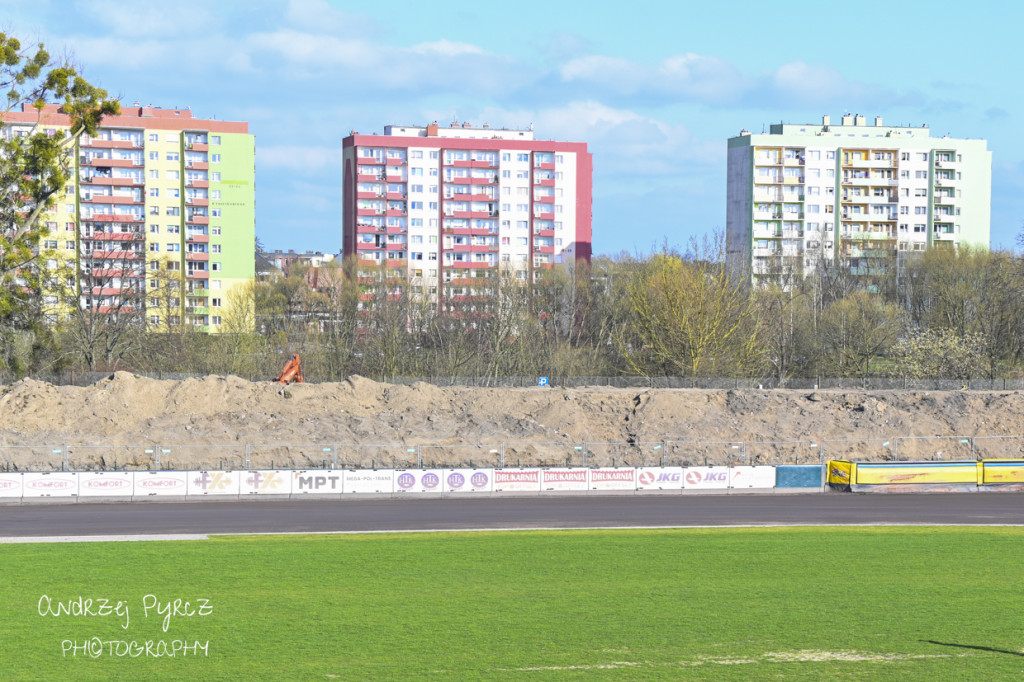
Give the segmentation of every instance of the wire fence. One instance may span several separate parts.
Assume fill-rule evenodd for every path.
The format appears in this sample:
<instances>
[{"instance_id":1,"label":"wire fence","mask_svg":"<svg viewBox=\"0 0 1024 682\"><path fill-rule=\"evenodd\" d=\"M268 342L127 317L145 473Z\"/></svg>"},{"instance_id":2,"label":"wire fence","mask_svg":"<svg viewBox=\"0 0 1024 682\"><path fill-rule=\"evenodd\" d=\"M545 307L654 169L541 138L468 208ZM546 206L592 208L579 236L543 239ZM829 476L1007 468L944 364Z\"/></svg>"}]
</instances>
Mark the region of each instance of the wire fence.
<instances>
[{"instance_id":1,"label":"wire fence","mask_svg":"<svg viewBox=\"0 0 1024 682\"><path fill-rule=\"evenodd\" d=\"M442 387L479 387L512 388L546 386L570 388L601 386L620 388L776 389L812 390L821 389L861 390L912 390L945 391L974 390L985 391L1024 390L1024 378L963 379L941 378L920 379L876 376L867 377L753 378L660 376L656 377L630 376L419 376L397 376L393 377L366 377L397 385L409 385L422 382ZM29 373L29 378L57 385L87 386L110 377L112 372L68 372L64 373ZM173 372L133 372L137 376L156 379L181 381L192 378L205 378L207 374ZM307 374L304 379L310 383L324 383L344 381L347 377L318 377ZM9 385L22 378L0 372L0 385ZM241 377L248 380L272 380L270 376L260 377Z\"/></svg>"},{"instance_id":2,"label":"wire fence","mask_svg":"<svg viewBox=\"0 0 1024 682\"><path fill-rule=\"evenodd\" d=\"M36 445L0 446L0 471L233 470L268 469L482 468L503 467L725 466L760 465L819 464L835 458L866 462L1004 459L1024 459L1024 435L994 436L905 436L865 439L770 441L740 441L558 442L513 441L490 444L230 444Z\"/></svg>"}]
</instances>

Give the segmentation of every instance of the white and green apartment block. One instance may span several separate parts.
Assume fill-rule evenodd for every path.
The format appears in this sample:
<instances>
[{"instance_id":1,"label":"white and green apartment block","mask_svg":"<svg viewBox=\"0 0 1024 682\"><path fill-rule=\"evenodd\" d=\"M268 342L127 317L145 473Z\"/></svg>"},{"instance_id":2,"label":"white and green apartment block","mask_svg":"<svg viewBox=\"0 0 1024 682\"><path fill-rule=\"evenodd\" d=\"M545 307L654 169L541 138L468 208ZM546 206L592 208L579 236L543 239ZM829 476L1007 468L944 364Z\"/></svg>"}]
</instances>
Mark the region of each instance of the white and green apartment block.
<instances>
[{"instance_id":1,"label":"white and green apartment block","mask_svg":"<svg viewBox=\"0 0 1024 682\"><path fill-rule=\"evenodd\" d=\"M165 109L135 105L123 108L119 116L105 118L96 137L81 136L76 146L72 179L53 212L46 215L43 248L58 261L74 266L76 292L81 308L102 312L117 310L144 316L150 329L163 330L186 324L205 332L218 333L233 289L253 280L255 247L254 140L247 123L194 119L189 109ZM71 123L55 104L38 112L27 105L20 111L3 115L2 135L24 135L37 126L60 133Z\"/></svg>"},{"instance_id":2,"label":"white and green apartment block","mask_svg":"<svg viewBox=\"0 0 1024 682\"><path fill-rule=\"evenodd\" d=\"M729 263L736 271L747 270L756 283L810 273L820 262L833 262L855 274L878 274L890 258L899 253L970 244L988 248L990 232L991 155L984 140L933 137L927 127L885 126L879 116L871 126L862 115L843 115L840 125L833 125L826 115L820 124L774 124L767 134L742 133L728 140L727 245Z\"/></svg>"}]
</instances>

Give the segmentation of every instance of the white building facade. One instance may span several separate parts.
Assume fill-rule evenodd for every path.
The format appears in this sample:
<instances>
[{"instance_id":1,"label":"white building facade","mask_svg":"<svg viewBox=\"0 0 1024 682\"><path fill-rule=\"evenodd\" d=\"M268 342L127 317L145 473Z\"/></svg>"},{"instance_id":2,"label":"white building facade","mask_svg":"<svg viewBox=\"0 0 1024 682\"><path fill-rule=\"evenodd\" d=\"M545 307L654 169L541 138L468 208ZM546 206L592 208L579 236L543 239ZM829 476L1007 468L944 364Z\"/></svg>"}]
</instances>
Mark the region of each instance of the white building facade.
<instances>
[{"instance_id":1,"label":"white building facade","mask_svg":"<svg viewBox=\"0 0 1024 682\"><path fill-rule=\"evenodd\" d=\"M775 124L766 135L743 132L728 141L727 250L732 269L748 271L755 282L774 281L810 273L822 262L832 262L860 275L880 274L885 263L901 252L922 251L929 248L953 248L962 244L989 247L992 158L984 140L933 138L928 128L884 126L880 117L870 126L864 116L843 115L840 125L833 125L826 115L820 125Z\"/></svg>"}]
</instances>

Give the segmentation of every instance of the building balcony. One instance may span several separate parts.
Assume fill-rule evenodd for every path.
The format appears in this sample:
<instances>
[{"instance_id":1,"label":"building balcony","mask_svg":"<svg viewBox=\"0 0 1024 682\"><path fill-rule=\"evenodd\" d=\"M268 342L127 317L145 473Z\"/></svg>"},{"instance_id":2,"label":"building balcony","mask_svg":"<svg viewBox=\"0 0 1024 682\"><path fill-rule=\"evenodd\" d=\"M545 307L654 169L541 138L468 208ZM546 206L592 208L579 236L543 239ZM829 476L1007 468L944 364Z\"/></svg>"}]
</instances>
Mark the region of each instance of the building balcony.
<instances>
[{"instance_id":1,"label":"building balcony","mask_svg":"<svg viewBox=\"0 0 1024 682\"><path fill-rule=\"evenodd\" d=\"M386 230L385 226L365 223L357 223L357 233L362 234L384 233Z\"/></svg>"},{"instance_id":2,"label":"building balcony","mask_svg":"<svg viewBox=\"0 0 1024 682\"><path fill-rule=\"evenodd\" d=\"M81 165L97 167L120 167L133 168L135 167L142 168L144 164L141 159L137 161L130 159L118 159L94 157L95 158L81 160Z\"/></svg>"},{"instance_id":3,"label":"building balcony","mask_svg":"<svg viewBox=\"0 0 1024 682\"><path fill-rule=\"evenodd\" d=\"M539 170L555 170L555 162L542 162L534 164L534 169Z\"/></svg>"},{"instance_id":4,"label":"building balcony","mask_svg":"<svg viewBox=\"0 0 1024 682\"><path fill-rule=\"evenodd\" d=\"M442 162L444 167L459 168L473 168L473 162L469 160L452 160L450 161L446 160Z\"/></svg>"},{"instance_id":5,"label":"building balcony","mask_svg":"<svg viewBox=\"0 0 1024 682\"><path fill-rule=\"evenodd\" d=\"M534 229L534 236L541 237L554 237L555 232L553 228L549 229Z\"/></svg>"},{"instance_id":6,"label":"building balcony","mask_svg":"<svg viewBox=\"0 0 1024 682\"><path fill-rule=\"evenodd\" d=\"M186 188L208 188L210 184L208 180L187 180L185 184Z\"/></svg>"},{"instance_id":7,"label":"building balcony","mask_svg":"<svg viewBox=\"0 0 1024 682\"><path fill-rule=\"evenodd\" d=\"M383 161L372 157L357 157L357 165L361 166L366 165L378 166L383 165Z\"/></svg>"},{"instance_id":8,"label":"building balcony","mask_svg":"<svg viewBox=\"0 0 1024 682\"><path fill-rule=\"evenodd\" d=\"M383 216L385 213L385 209L381 208L357 208L356 213L357 216Z\"/></svg>"},{"instance_id":9,"label":"building balcony","mask_svg":"<svg viewBox=\"0 0 1024 682\"><path fill-rule=\"evenodd\" d=\"M395 268L406 268L408 264L408 259L402 258L404 259L387 259L385 262L386 267Z\"/></svg>"},{"instance_id":10,"label":"building balcony","mask_svg":"<svg viewBox=\"0 0 1024 682\"><path fill-rule=\"evenodd\" d=\"M495 159L496 160L473 160L470 162L472 168L492 168L497 169L499 166L499 161Z\"/></svg>"},{"instance_id":11,"label":"building balcony","mask_svg":"<svg viewBox=\"0 0 1024 682\"><path fill-rule=\"evenodd\" d=\"M109 214L95 213L90 216L82 216L82 221L97 222L105 222L128 223L135 222L140 223L144 222L143 216L139 216L116 214Z\"/></svg>"},{"instance_id":12,"label":"building balcony","mask_svg":"<svg viewBox=\"0 0 1024 682\"><path fill-rule=\"evenodd\" d=\"M91 311L101 314L109 314L114 312L127 314L132 313L138 313L142 311L130 306L115 307L115 306L102 306L93 306Z\"/></svg>"},{"instance_id":13,"label":"building balcony","mask_svg":"<svg viewBox=\"0 0 1024 682\"><path fill-rule=\"evenodd\" d=\"M471 244L454 244L444 248L445 251L462 252L471 252Z\"/></svg>"},{"instance_id":14,"label":"building balcony","mask_svg":"<svg viewBox=\"0 0 1024 682\"><path fill-rule=\"evenodd\" d=\"M499 179L497 175L491 177L478 177L470 178L471 184L476 185L482 185L497 184L499 183Z\"/></svg>"},{"instance_id":15,"label":"building balcony","mask_svg":"<svg viewBox=\"0 0 1024 682\"><path fill-rule=\"evenodd\" d=\"M209 152L209 147L208 143L193 142L191 143L186 142L185 149L189 151L202 152Z\"/></svg>"},{"instance_id":16,"label":"building balcony","mask_svg":"<svg viewBox=\"0 0 1024 682\"><path fill-rule=\"evenodd\" d=\"M492 264L486 261L455 261L445 266L456 269L473 269L477 268L484 269L497 266L496 264Z\"/></svg>"},{"instance_id":17,"label":"building balcony","mask_svg":"<svg viewBox=\"0 0 1024 682\"><path fill-rule=\"evenodd\" d=\"M187 278L192 279L209 280L209 271L205 270L192 270L186 272Z\"/></svg>"},{"instance_id":18,"label":"building balcony","mask_svg":"<svg viewBox=\"0 0 1024 682\"><path fill-rule=\"evenodd\" d=\"M534 187L555 187L555 179L534 179Z\"/></svg>"},{"instance_id":19,"label":"building balcony","mask_svg":"<svg viewBox=\"0 0 1024 682\"><path fill-rule=\"evenodd\" d=\"M959 181L954 179L944 178L936 178L935 182L936 186L941 187L955 187L959 185Z\"/></svg>"},{"instance_id":20,"label":"building balcony","mask_svg":"<svg viewBox=\"0 0 1024 682\"><path fill-rule=\"evenodd\" d=\"M110 241L135 241L144 239L144 234L140 232L93 232L91 235L87 235L86 238L95 240Z\"/></svg>"},{"instance_id":21,"label":"building balcony","mask_svg":"<svg viewBox=\"0 0 1024 682\"><path fill-rule=\"evenodd\" d=\"M474 179L469 177L453 177L445 180L445 184L450 185L470 185Z\"/></svg>"},{"instance_id":22,"label":"building balcony","mask_svg":"<svg viewBox=\"0 0 1024 682\"><path fill-rule=\"evenodd\" d=\"M209 216L194 215L186 218L186 223L201 225L209 225Z\"/></svg>"},{"instance_id":23,"label":"building balcony","mask_svg":"<svg viewBox=\"0 0 1024 682\"><path fill-rule=\"evenodd\" d=\"M144 144L140 141L138 142L119 140L111 140L93 139L86 143L82 143L79 148L84 149L142 149Z\"/></svg>"},{"instance_id":24,"label":"building balcony","mask_svg":"<svg viewBox=\"0 0 1024 682\"><path fill-rule=\"evenodd\" d=\"M115 205L144 204L144 198L140 197L117 195L111 195L91 194L81 198L81 203L108 204Z\"/></svg>"},{"instance_id":25,"label":"building balcony","mask_svg":"<svg viewBox=\"0 0 1024 682\"><path fill-rule=\"evenodd\" d=\"M403 200L407 199L408 195L406 192L387 192L386 195L386 199L391 200Z\"/></svg>"},{"instance_id":26,"label":"building balcony","mask_svg":"<svg viewBox=\"0 0 1024 682\"><path fill-rule=\"evenodd\" d=\"M472 232L472 228L468 227L450 227L442 229L444 234L457 235L464 235L469 236Z\"/></svg>"},{"instance_id":27,"label":"building balcony","mask_svg":"<svg viewBox=\"0 0 1024 682\"><path fill-rule=\"evenodd\" d=\"M186 252L185 255L186 261L191 261L200 262L209 261L210 257L210 254L206 252Z\"/></svg>"},{"instance_id":28,"label":"building balcony","mask_svg":"<svg viewBox=\"0 0 1024 682\"><path fill-rule=\"evenodd\" d=\"M186 162L185 168L191 170L209 170L209 162L190 161L192 162Z\"/></svg>"},{"instance_id":29,"label":"building balcony","mask_svg":"<svg viewBox=\"0 0 1024 682\"><path fill-rule=\"evenodd\" d=\"M186 198L186 206L208 207L210 204L210 200L207 198Z\"/></svg>"},{"instance_id":30,"label":"building balcony","mask_svg":"<svg viewBox=\"0 0 1024 682\"><path fill-rule=\"evenodd\" d=\"M386 217L403 217L407 216L407 211L400 209L387 209L385 213Z\"/></svg>"},{"instance_id":31,"label":"building balcony","mask_svg":"<svg viewBox=\"0 0 1024 682\"><path fill-rule=\"evenodd\" d=\"M114 250L94 250L90 258L102 260L129 260L142 259L144 256L144 252L138 251Z\"/></svg>"},{"instance_id":32,"label":"building balcony","mask_svg":"<svg viewBox=\"0 0 1024 682\"><path fill-rule=\"evenodd\" d=\"M186 234L186 242L191 243L209 243L211 237L207 234Z\"/></svg>"},{"instance_id":33,"label":"building balcony","mask_svg":"<svg viewBox=\"0 0 1024 682\"><path fill-rule=\"evenodd\" d=\"M385 161L387 166L402 166L406 165L406 158L389 158Z\"/></svg>"},{"instance_id":34,"label":"building balcony","mask_svg":"<svg viewBox=\"0 0 1024 682\"><path fill-rule=\"evenodd\" d=\"M539 196L535 195L533 200L535 204L537 203L550 204L554 204L555 200L554 195L541 195Z\"/></svg>"},{"instance_id":35,"label":"building balcony","mask_svg":"<svg viewBox=\"0 0 1024 682\"><path fill-rule=\"evenodd\" d=\"M372 174L360 172L361 173L357 173L357 180L361 182L377 182L385 179L385 175L382 173L372 173Z\"/></svg>"},{"instance_id":36,"label":"building balcony","mask_svg":"<svg viewBox=\"0 0 1024 682\"><path fill-rule=\"evenodd\" d=\"M550 246L539 246L535 245L533 248L534 253L549 254L553 254L555 249L554 245Z\"/></svg>"},{"instance_id":37,"label":"building balcony","mask_svg":"<svg viewBox=\"0 0 1024 682\"><path fill-rule=\"evenodd\" d=\"M210 308L203 306L186 306L186 313L189 314L208 315L210 312Z\"/></svg>"},{"instance_id":38,"label":"building balcony","mask_svg":"<svg viewBox=\"0 0 1024 682\"><path fill-rule=\"evenodd\" d=\"M95 175L91 177L84 177L80 180L83 186L93 185L94 186L113 186L117 187L134 186L140 186L144 185L144 181L140 179L138 180L131 178L116 178L103 175Z\"/></svg>"},{"instance_id":39,"label":"building balcony","mask_svg":"<svg viewBox=\"0 0 1024 682\"><path fill-rule=\"evenodd\" d=\"M407 230L405 227L399 226L387 226L384 231L388 234L405 234Z\"/></svg>"},{"instance_id":40,"label":"building balcony","mask_svg":"<svg viewBox=\"0 0 1024 682\"><path fill-rule=\"evenodd\" d=\"M381 251L385 249L385 246L376 242L357 242L356 246L356 250L361 252L372 251Z\"/></svg>"}]
</instances>

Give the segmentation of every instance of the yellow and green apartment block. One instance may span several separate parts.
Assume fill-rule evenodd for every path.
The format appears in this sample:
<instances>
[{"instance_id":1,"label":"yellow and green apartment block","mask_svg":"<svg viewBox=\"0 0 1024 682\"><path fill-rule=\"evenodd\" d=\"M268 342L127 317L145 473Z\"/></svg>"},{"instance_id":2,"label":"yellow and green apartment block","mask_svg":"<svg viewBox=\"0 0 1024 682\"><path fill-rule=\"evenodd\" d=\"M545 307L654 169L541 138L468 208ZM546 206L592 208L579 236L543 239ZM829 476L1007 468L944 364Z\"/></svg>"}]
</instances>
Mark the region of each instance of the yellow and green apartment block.
<instances>
[{"instance_id":1,"label":"yellow and green apartment block","mask_svg":"<svg viewBox=\"0 0 1024 682\"><path fill-rule=\"evenodd\" d=\"M864 116L847 114L835 122L825 115L820 124L772 124L768 133L752 134L746 131L728 141L727 246L730 265L737 271L749 272L754 281L770 281L784 276L809 274L822 262L834 262L855 275L879 275L889 261L908 253L967 245L989 247L992 156L984 140L932 136L928 127L886 126L878 116L871 125Z\"/></svg>"},{"instance_id":2,"label":"yellow and green apartment block","mask_svg":"<svg viewBox=\"0 0 1024 682\"><path fill-rule=\"evenodd\" d=\"M255 246L254 141L246 123L195 119L189 110L135 106L122 108L120 116L105 118L96 137L81 136L75 147L72 179L55 209L44 218L46 233L42 245L53 261L73 265L75 291L83 308L99 312L126 311L144 316L149 328L160 331L187 324L202 332L218 333L234 289L253 279ZM25 135L36 126L57 132L68 129L70 121L55 104L39 112L27 105L19 112L8 112L3 119L3 135Z\"/></svg>"}]
</instances>

